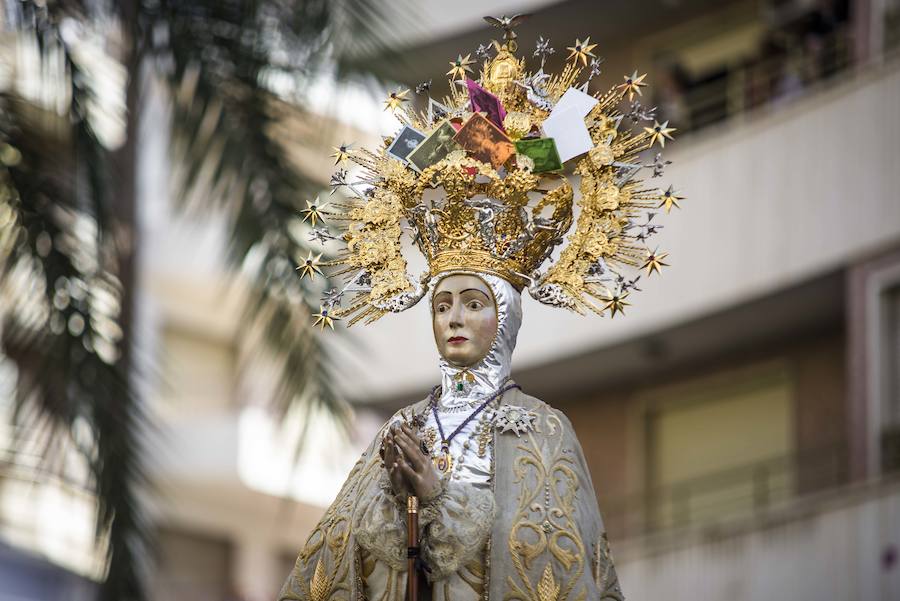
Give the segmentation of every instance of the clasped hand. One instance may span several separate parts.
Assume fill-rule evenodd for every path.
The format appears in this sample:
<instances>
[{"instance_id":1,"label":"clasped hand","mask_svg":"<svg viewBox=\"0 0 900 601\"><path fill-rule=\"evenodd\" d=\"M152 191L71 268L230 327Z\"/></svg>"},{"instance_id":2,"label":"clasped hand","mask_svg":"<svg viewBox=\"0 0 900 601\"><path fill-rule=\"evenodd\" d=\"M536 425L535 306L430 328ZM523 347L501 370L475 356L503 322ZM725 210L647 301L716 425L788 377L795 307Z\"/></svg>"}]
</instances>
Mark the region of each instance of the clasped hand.
<instances>
[{"instance_id":1,"label":"clasped hand","mask_svg":"<svg viewBox=\"0 0 900 601\"><path fill-rule=\"evenodd\" d=\"M383 459L394 493L398 495L414 495L425 501L432 499L440 493L441 481L433 465L430 457L423 451L421 441L414 431L409 425L395 423L390 427L383 440Z\"/></svg>"}]
</instances>

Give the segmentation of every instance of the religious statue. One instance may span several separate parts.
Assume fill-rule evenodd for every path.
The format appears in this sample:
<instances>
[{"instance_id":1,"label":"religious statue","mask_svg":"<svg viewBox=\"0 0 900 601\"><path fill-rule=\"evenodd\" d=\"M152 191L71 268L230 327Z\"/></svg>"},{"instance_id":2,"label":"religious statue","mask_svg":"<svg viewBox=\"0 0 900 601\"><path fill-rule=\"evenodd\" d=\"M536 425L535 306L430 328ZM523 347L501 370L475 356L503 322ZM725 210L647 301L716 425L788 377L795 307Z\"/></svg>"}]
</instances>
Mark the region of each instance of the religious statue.
<instances>
[{"instance_id":1,"label":"religious statue","mask_svg":"<svg viewBox=\"0 0 900 601\"><path fill-rule=\"evenodd\" d=\"M346 318L350 324L405 310L428 295L442 379L428 397L399 411L382 427L307 540L281 593L280 601L409 601L408 588L421 580L420 598L444 601L586 601L623 599L589 471L571 424L562 413L522 390L510 377L511 358L522 319L522 290L541 303L585 313L620 315L638 278L626 278L628 267L658 272L667 254L645 247L646 240L662 226L634 221L648 209L677 207L677 193L647 188L636 176L644 167L657 175L659 161L644 165L639 154L672 137L666 123L634 131L622 124L652 117L652 109L631 117L622 106L627 98L633 112L644 79L635 74L604 94L590 94L588 85L573 87L592 52L589 38L570 47L570 61L559 76L542 75L524 73L525 59L516 59L510 19L505 19L506 44L495 43L502 70L487 55L479 83L469 80L441 102L447 113L424 115L397 103L393 106L405 127L421 133L422 143L448 123L460 133L468 120L485 118L472 108L496 104L488 115L515 115L515 127L496 127L492 143L509 145L511 156L501 167L475 158L463 135L453 145L428 145L429 165L411 163L383 149L338 150L337 162L351 161L363 169L353 184L342 169L332 182L351 193L328 209L311 206L306 212L312 221L343 223L343 250L322 265L338 266L335 276L347 275L347 285L329 292L315 318L322 329ZM400 248L406 231L429 265L418 278L410 277ZM573 208L574 193L562 164L570 159L580 180L577 220ZM303 276L318 273L319 259L311 256L300 266ZM554 171L535 172L535 164L548 164L548 147L558 165ZM541 80L540 101L533 102L527 86ZM467 77L470 62L461 58L450 65ZM522 160L528 148L540 146L539 160ZM425 201L425 190L441 190L436 199ZM547 41L541 38L537 50L548 53ZM347 307L340 306L344 295L353 295ZM496 72L504 81L490 81Z\"/></svg>"}]
</instances>

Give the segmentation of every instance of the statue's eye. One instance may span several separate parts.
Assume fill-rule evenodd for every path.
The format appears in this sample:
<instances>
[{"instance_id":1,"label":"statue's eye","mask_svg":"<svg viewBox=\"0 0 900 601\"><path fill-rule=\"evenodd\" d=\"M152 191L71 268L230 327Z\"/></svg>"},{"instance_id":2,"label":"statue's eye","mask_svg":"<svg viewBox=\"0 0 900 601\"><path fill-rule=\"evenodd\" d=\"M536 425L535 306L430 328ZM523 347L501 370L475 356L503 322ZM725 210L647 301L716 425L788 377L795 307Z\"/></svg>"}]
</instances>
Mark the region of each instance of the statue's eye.
<instances>
[{"instance_id":1,"label":"statue's eye","mask_svg":"<svg viewBox=\"0 0 900 601\"><path fill-rule=\"evenodd\" d=\"M469 308L473 310L477 310L481 308L483 306L481 302L476 300L473 300L468 303Z\"/></svg>"}]
</instances>

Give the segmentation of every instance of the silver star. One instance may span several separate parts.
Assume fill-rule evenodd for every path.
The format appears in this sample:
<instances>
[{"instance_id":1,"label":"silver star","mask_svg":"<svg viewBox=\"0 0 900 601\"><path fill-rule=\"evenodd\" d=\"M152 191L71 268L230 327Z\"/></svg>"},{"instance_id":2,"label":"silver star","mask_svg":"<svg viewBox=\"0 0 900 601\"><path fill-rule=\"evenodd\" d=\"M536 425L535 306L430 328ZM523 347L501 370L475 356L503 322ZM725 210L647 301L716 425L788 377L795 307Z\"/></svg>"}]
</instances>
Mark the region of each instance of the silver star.
<instances>
[{"instance_id":1,"label":"silver star","mask_svg":"<svg viewBox=\"0 0 900 601\"><path fill-rule=\"evenodd\" d=\"M656 216L656 212L650 212L646 214L647 220L645 223L639 226L641 230L640 233L635 236L635 239L639 241L645 241L664 227L663 225L651 223Z\"/></svg>"},{"instance_id":2,"label":"silver star","mask_svg":"<svg viewBox=\"0 0 900 601\"><path fill-rule=\"evenodd\" d=\"M475 52L476 56L484 60L488 60L490 57L490 50L491 46L482 43L478 47Z\"/></svg>"},{"instance_id":3,"label":"silver star","mask_svg":"<svg viewBox=\"0 0 900 601\"><path fill-rule=\"evenodd\" d=\"M540 57L541 61L541 69L543 69L546 58L556 52L555 49L551 47L549 39L545 39L541 36L539 36L533 56L536 57Z\"/></svg>"},{"instance_id":4,"label":"silver star","mask_svg":"<svg viewBox=\"0 0 900 601\"><path fill-rule=\"evenodd\" d=\"M642 163L624 163L616 161L611 165L617 169L616 174L617 178L616 181L616 185L620 187L632 179L643 167Z\"/></svg>"},{"instance_id":5,"label":"silver star","mask_svg":"<svg viewBox=\"0 0 900 601\"><path fill-rule=\"evenodd\" d=\"M515 82L518 85L540 96L545 97L548 95L545 84L549 81L550 76L541 69L527 77Z\"/></svg>"},{"instance_id":6,"label":"silver star","mask_svg":"<svg viewBox=\"0 0 900 601\"><path fill-rule=\"evenodd\" d=\"M338 238L330 233L324 228L313 228L309 234L309 240L312 242L317 242L323 245L330 240L337 240Z\"/></svg>"},{"instance_id":7,"label":"silver star","mask_svg":"<svg viewBox=\"0 0 900 601\"><path fill-rule=\"evenodd\" d=\"M323 296L321 300L323 305L329 308L333 308L335 306L340 304L344 291L339 291L335 288L332 288L325 291Z\"/></svg>"},{"instance_id":8,"label":"silver star","mask_svg":"<svg viewBox=\"0 0 900 601\"><path fill-rule=\"evenodd\" d=\"M330 183L331 189L330 194L334 194L338 187L346 185L346 181L347 169L340 169L332 175Z\"/></svg>"},{"instance_id":9,"label":"silver star","mask_svg":"<svg viewBox=\"0 0 900 601\"><path fill-rule=\"evenodd\" d=\"M668 160L663 160L662 153L657 152L653 162L644 166L653 169L652 177L656 178L662 176L664 172L666 166L673 162Z\"/></svg>"},{"instance_id":10,"label":"silver star","mask_svg":"<svg viewBox=\"0 0 900 601\"><path fill-rule=\"evenodd\" d=\"M640 293L641 289L637 287L636 283L640 280L641 276L639 275L634 278L630 280L625 279L624 276L619 275L618 282L619 283L621 292L627 292L630 290L639 291Z\"/></svg>"},{"instance_id":11,"label":"silver star","mask_svg":"<svg viewBox=\"0 0 900 601\"><path fill-rule=\"evenodd\" d=\"M633 124L637 124L641 121L650 121L655 119L657 107L655 107L648 109L644 107L638 100L631 101L630 110L627 116L630 118Z\"/></svg>"},{"instance_id":12,"label":"silver star","mask_svg":"<svg viewBox=\"0 0 900 601\"><path fill-rule=\"evenodd\" d=\"M521 407L510 405L502 405L497 411L497 415L495 425L502 433L509 432L513 432L518 436L535 428L536 414Z\"/></svg>"},{"instance_id":13,"label":"silver star","mask_svg":"<svg viewBox=\"0 0 900 601\"><path fill-rule=\"evenodd\" d=\"M606 59L602 58L595 58L591 60L590 65L589 77L589 81L602 73L600 66Z\"/></svg>"},{"instance_id":14,"label":"silver star","mask_svg":"<svg viewBox=\"0 0 900 601\"><path fill-rule=\"evenodd\" d=\"M420 95L430 92L432 83L431 78L427 82L423 82L418 84L415 89L415 94Z\"/></svg>"}]
</instances>

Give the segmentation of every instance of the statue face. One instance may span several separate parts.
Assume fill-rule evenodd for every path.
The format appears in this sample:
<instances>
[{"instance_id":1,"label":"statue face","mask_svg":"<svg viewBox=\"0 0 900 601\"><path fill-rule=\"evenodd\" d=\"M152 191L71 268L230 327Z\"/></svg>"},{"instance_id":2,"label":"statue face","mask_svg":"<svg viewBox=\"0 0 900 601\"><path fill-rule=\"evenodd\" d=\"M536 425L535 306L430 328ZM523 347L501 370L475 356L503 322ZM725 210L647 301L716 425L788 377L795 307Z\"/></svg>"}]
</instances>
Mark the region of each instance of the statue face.
<instances>
[{"instance_id":1,"label":"statue face","mask_svg":"<svg viewBox=\"0 0 900 601\"><path fill-rule=\"evenodd\" d=\"M476 276L464 274L455 274L446 277L440 281L432 297L433 323L433 330L437 347L442 357L456 367L470 367L486 356L490 349L497 331L498 322L496 304L489 286L481 279Z\"/></svg>"}]
</instances>

